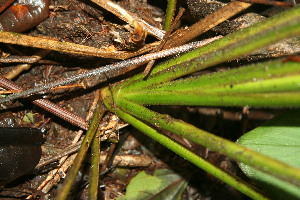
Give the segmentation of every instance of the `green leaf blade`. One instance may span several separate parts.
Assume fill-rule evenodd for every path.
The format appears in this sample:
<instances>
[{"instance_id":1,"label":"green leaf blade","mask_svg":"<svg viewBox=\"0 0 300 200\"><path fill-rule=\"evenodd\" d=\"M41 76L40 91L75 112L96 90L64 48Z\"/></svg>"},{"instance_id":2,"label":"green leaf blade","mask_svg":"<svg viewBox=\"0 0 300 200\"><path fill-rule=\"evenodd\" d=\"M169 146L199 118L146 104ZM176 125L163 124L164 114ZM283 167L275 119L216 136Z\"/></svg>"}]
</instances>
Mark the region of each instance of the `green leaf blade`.
<instances>
[{"instance_id":1,"label":"green leaf blade","mask_svg":"<svg viewBox=\"0 0 300 200\"><path fill-rule=\"evenodd\" d=\"M284 107L291 106L300 107L300 72L299 63L295 62L289 62L283 63L281 59L242 67L235 69L190 78L182 79L161 84L157 86L148 86L148 88L143 88L142 90L123 88L117 93L119 98L124 98L137 103L147 105L180 105L203 106L239 106L274 107Z\"/></svg>"},{"instance_id":2,"label":"green leaf blade","mask_svg":"<svg viewBox=\"0 0 300 200\"><path fill-rule=\"evenodd\" d=\"M247 28L243 29L209 44L196 50L192 51L172 60L155 67L146 82L143 75L141 74L134 76L122 84L132 89L136 88L139 89L153 85L158 85L188 74L231 60L248 55L254 51L288 38L296 37L300 35L300 7L299 5L294 8L290 9Z\"/></svg>"}]
</instances>

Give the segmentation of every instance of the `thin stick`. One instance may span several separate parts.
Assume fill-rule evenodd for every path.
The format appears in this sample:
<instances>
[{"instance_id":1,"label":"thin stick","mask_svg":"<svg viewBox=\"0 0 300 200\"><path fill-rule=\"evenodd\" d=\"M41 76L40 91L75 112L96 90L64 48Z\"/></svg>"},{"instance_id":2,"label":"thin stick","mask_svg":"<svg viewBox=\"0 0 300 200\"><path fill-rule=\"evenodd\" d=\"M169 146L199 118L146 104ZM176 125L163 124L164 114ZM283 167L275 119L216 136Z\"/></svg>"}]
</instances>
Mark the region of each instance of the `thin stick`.
<instances>
[{"instance_id":1,"label":"thin stick","mask_svg":"<svg viewBox=\"0 0 300 200\"><path fill-rule=\"evenodd\" d=\"M12 79L19 75L22 72L31 68L32 64L37 62L43 58L44 57L48 55L51 51L51 50L40 49L40 50L35 53L37 55L31 56L33 62L30 64L24 63L26 64L20 64L14 67L13 68L11 71L4 75L3 76L8 79ZM2 62L1 59L0 62Z\"/></svg>"},{"instance_id":2,"label":"thin stick","mask_svg":"<svg viewBox=\"0 0 300 200\"><path fill-rule=\"evenodd\" d=\"M63 157L74 153L77 152L80 147L81 143L82 142L77 142L76 144L69 146L66 148L61 152L54 155L55 156L48 157L40 161L39 163L35 168L37 169L49 164L57 160L58 160Z\"/></svg>"},{"instance_id":3,"label":"thin stick","mask_svg":"<svg viewBox=\"0 0 300 200\"><path fill-rule=\"evenodd\" d=\"M55 87L72 83L73 82L96 76L97 81L96 81L91 85L87 85L87 87L91 87L100 83L107 81L107 78L113 78L125 73L138 67L137 65L143 63L148 62L154 59L162 58L168 56L181 53L187 51L192 50L205 45L215 40L220 38L219 36L205 40L191 43L177 47L161 51L154 53L147 54L136 58L126 60L109 65L104 66L81 74L75 75L65 79L61 79L54 82L37 87L33 88L20 92L12 94L7 97L0 99L0 104L20 98L29 96L37 93L43 91L49 90Z\"/></svg>"},{"instance_id":4,"label":"thin stick","mask_svg":"<svg viewBox=\"0 0 300 200\"><path fill-rule=\"evenodd\" d=\"M113 160L112 166L127 167L148 167L152 162L153 161L151 157L143 155L116 155ZM62 152L50 157L45 159L38 164L35 169L38 169L59 159L67 155L69 155L77 152L80 147L81 143L82 142L79 142L74 145L68 147ZM107 158L108 154L102 152L100 156L100 163L101 163L105 162L106 158Z\"/></svg>"},{"instance_id":5,"label":"thin stick","mask_svg":"<svg viewBox=\"0 0 300 200\"><path fill-rule=\"evenodd\" d=\"M74 125L78 126L84 129L85 130L87 130L88 126L85 120L83 119L79 116L65 109L50 101L46 99L39 99L32 101L32 103L44 109L61 118L69 122ZM12 81L10 81L10 80L0 76L0 85L5 88L7 89L16 90L21 90L22 92L22 88L16 84Z\"/></svg>"},{"instance_id":6,"label":"thin stick","mask_svg":"<svg viewBox=\"0 0 300 200\"><path fill-rule=\"evenodd\" d=\"M113 158L114 153L116 149L117 145L116 143L111 143L110 146L109 151L108 151L106 159L102 162L102 165L101 172L104 172L107 167L110 163L110 162Z\"/></svg>"},{"instance_id":7,"label":"thin stick","mask_svg":"<svg viewBox=\"0 0 300 200\"><path fill-rule=\"evenodd\" d=\"M180 8L178 13L176 17L173 21L173 22L166 32L165 36L164 36L163 40L161 40L160 44L153 50L150 52L156 52L160 51L165 48L164 47L175 27L179 21L183 14L185 10L184 8ZM153 65L154 65L155 61L156 60L151 60L147 65L143 73L145 77L148 75L151 70Z\"/></svg>"},{"instance_id":8,"label":"thin stick","mask_svg":"<svg viewBox=\"0 0 300 200\"><path fill-rule=\"evenodd\" d=\"M268 0L238 0L240 1L252 4L260 4L269 5L276 6L287 7L291 7L294 5L291 3L278 1Z\"/></svg>"},{"instance_id":9,"label":"thin stick","mask_svg":"<svg viewBox=\"0 0 300 200\"><path fill-rule=\"evenodd\" d=\"M68 53L83 55L99 57L118 59L126 59L152 50L153 44L146 45L141 49L135 52L117 51L111 51L103 49L100 49L83 45L66 42L61 42L54 39L48 39L40 37L36 37L15 33L10 32L0 31L0 42L5 43L14 44L32 47L53 50Z\"/></svg>"},{"instance_id":10,"label":"thin stick","mask_svg":"<svg viewBox=\"0 0 300 200\"><path fill-rule=\"evenodd\" d=\"M225 6L219 9L213 13L207 16L203 19L189 27L185 29L179 29L178 31L179 33L176 32L171 35L170 40L166 43L165 48L170 48L174 46L174 42L175 40L175 45L180 45L185 43L195 38L203 33L207 31L226 20L242 11L251 6L251 4L243 2L235 1L229 3Z\"/></svg>"},{"instance_id":11,"label":"thin stick","mask_svg":"<svg viewBox=\"0 0 300 200\"><path fill-rule=\"evenodd\" d=\"M161 40L163 39L165 32L166 31L164 31L152 26L143 20L139 18L134 14L126 10L117 4L112 2L113 1L105 0L90 0L93 2L110 12L117 16L121 19L128 23L128 24L132 25L134 21L139 23L148 33L156 37Z\"/></svg>"},{"instance_id":12,"label":"thin stick","mask_svg":"<svg viewBox=\"0 0 300 200\"><path fill-rule=\"evenodd\" d=\"M0 63L27 63L31 64L36 63L39 61L39 57L38 57L34 55L35 56L11 56L4 58L0 58Z\"/></svg>"}]
</instances>

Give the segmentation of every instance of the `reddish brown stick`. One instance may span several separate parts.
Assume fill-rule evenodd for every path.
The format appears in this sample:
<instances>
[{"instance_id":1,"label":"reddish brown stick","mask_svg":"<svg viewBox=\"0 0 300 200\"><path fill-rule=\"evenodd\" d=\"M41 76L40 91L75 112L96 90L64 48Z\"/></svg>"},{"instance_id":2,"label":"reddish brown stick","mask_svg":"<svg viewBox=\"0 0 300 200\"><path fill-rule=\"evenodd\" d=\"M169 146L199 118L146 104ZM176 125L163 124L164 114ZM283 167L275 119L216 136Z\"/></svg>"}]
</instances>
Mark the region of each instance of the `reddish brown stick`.
<instances>
[{"instance_id":1,"label":"reddish brown stick","mask_svg":"<svg viewBox=\"0 0 300 200\"><path fill-rule=\"evenodd\" d=\"M46 99L38 99L31 102L44 109L61 118L69 122L74 125L86 130L88 129L88 125L85 120L71 112L65 109ZM14 90L22 90L22 88L10 80L0 76L0 85L3 87L7 89Z\"/></svg>"}]
</instances>

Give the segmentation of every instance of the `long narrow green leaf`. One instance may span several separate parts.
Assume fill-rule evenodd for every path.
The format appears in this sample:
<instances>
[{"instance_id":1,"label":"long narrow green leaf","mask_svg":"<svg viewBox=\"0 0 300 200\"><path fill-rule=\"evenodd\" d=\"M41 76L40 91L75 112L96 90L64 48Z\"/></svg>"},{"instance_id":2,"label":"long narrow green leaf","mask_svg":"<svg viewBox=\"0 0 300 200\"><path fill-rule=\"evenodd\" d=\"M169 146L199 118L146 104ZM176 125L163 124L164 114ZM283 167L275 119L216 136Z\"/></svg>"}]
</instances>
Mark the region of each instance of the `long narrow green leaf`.
<instances>
[{"instance_id":1,"label":"long narrow green leaf","mask_svg":"<svg viewBox=\"0 0 300 200\"><path fill-rule=\"evenodd\" d=\"M126 113L117 108L116 112L119 116L127 122L131 124L136 128L144 133L153 139L157 141L177 154L183 157L187 160L218 178L222 179L226 183L230 185L245 194L254 199L268 199L255 188L246 182L237 177L222 170L213 165L204 159L200 157L181 145L175 142L171 139L161 134L151 127L134 117ZM106 105L110 107L107 103Z\"/></svg>"},{"instance_id":2,"label":"long narrow green leaf","mask_svg":"<svg viewBox=\"0 0 300 200\"><path fill-rule=\"evenodd\" d=\"M96 200L98 199L99 181L100 163L100 143L101 141L99 136L95 135L92 143L91 152L91 163L89 181L89 193L88 191L89 198L87 199L92 200Z\"/></svg>"},{"instance_id":3,"label":"long narrow green leaf","mask_svg":"<svg viewBox=\"0 0 300 200\"><path fill-rule=\"evenodd\" d=\"M181 79L161 84L157 86L148 86L147 88L143 88L143 91L152 90L178 90L180 91L195 90L195 88L201 88L201 91L209 91L222 92L226 91L243 92L268 92L291 91L300 90L298 77L300 74L300 66L299 62L285 62L281 59L252 64L224 71L209 73L204 75ZM268 80L269 84L265 84Z\"/></svg>"},{"instance_id":4,"label":"long narrow green leaf","mask_svg":"<svg viewBox=\"0 0 300 200\"><path fill-rule=\"evenodd\" d=\"M242 106L263 107L274 107L278 108L283 107L300 107L300 92L296 93L295 92L277 93L230 93L196 92L182 92L178 95L178 91L164 91L162 96L161 92L152 91L154 92L140 92L134 100L139 103L146 105L180 105L219 106L237 106L244 107Z\"/></svg>"},{"instance_id":5,"label":"long narrow green leaf","mask_svg":"<svg viewBox=\"0 0 300 200\"><path fill-rule=\"evenodd\" d=\"M282 40L300 35L300 4L298 6L281 13L275 16L269 18L254 25L236 32L210 44L172 60L155 67L146 81L142 74L134 76L119 86L122 87L127 86L126 90L141 89L150 85L157 85L194 72L217 64L248 55L252 52L261 48L265 48L269 45L273 44Z\"/></svg>"},{"instance_id":6,"label":"long narrow green leaf","mask_svg":"<svg viewBox=\"0 0 300 200\"><path fill-rule=\"evenodd\" d=\"M220 74L175 81L173 80L211 66L247 55L259 49L282 40L300 35L300 5L250 27L234 33L208 45L164 63L154 68L146 80L142 73L114 86L111 94L107 87L101 91L108 107L114 112L117 107L117 114L123 119L180 155L194 163L186 152L181 153L169 143L170 139L163 142L166 138L161 138L153 128L144 123L148 123L158 129L164 129L226 155L229 157L298 186L300 185L300 169L292 167L287 164L274 160L229 141L206 132L182 121L174 119L167 115L163 115L152 111L141 105L157 104L192 105L219 105L224 106L228 105L243 106L247 105L260 106L299 106L299 69L296 69L297 63L287 64L287 69L275 67L270 71L268 67L261 65L260 71L255 71L253 66L248 69L249 74L239 74L228 78L233 71L228 71L225 77ZM203 163L195 164L202 168L207 166ZM277 66L286 64L277 60ZM193 84L198 89L193 91ZM270 72L274 69L276 73Z\"/></svg>"},{"instance_id":7,"label":"long narrow green leaf","mask_svg":"<svg viewBox=\"0 0 300 200\"><path fill-rule=\"evenodd\" d=\"M96 132L99 125L101 119L105 111L104 105L99 101L97 106L95 109L91 123L82 143L78 153L73 164L71 168L68 172L66 178L64 182L61 190L56 197L56 200L63 200L67 199L67 197L70 191L78 172L85 157L87 151L92 142L94 136Z\"/></svg>"},{"instance_id":8,"label":"long narrow green leaf","mask_svg":"<svg viewBox=\"0 0 300 200\"><path fill-rule=\"evenodd\" d=\"M118 98L124 98L139 104L150 105L190 105L213 106L246 106L275 107L300 106L300 68L298 62L288 62L284 63L280 60L276 60L238 68L236 69L209 74L197 77L187 78L161 84L158 86L150 86L141 90L134 90L130 91L121 89L118 93Z\"/></svg>"}]
</instances>

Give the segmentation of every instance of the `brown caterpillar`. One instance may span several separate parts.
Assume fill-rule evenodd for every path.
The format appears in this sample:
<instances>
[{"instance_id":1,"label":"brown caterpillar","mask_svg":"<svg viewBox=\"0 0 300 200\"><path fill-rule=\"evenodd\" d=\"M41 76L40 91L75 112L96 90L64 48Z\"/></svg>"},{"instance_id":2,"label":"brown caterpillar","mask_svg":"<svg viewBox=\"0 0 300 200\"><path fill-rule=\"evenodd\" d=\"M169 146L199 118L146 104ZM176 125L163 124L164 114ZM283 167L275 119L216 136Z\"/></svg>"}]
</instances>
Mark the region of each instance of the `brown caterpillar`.
<instances>
[{"instance_id":1,"label":"brown caterpillar","mask_svg":"<svg viewBox=\"0 0 300 200\"><path fill-rule=\"evenodd\" d=\"M14 4L7 8L0 16L0 30L5 31L18 32L22 32L34 27L43 21L48 17L49 13L49 8L50 0L17 0ZM0 4L1 2L5 2L5 0L0 0Z\"/></svg>"}]
</instances>

